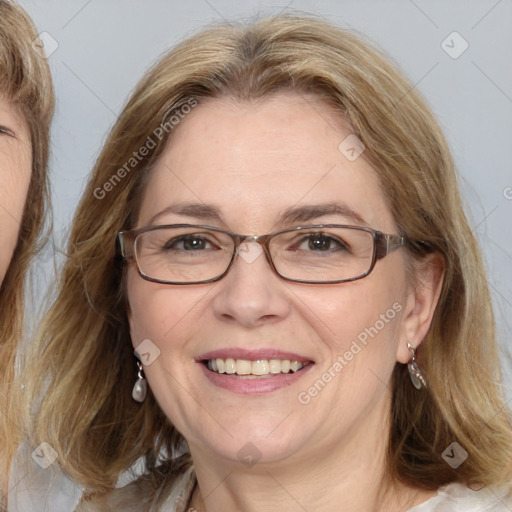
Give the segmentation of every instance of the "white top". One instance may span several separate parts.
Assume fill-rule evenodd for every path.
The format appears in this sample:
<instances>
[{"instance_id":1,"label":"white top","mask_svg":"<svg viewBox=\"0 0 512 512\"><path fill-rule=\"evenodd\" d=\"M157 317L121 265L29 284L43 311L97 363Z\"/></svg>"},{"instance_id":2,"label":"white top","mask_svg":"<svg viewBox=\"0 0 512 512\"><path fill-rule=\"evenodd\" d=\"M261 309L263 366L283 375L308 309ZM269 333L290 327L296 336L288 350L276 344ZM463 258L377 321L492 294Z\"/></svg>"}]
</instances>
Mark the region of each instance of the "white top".
<instances>
[{"instance_id":1,"label":"white top","mask_svg":"<svg viewBox=\"0 0 512 512\"><path fill-rule=\"evenodd\" d=\"M51 467L36 471L22 472L12 471L11 476L11 483L9 497L8 512L73 512L80 501L82 490L60 471L58 464ZM512 486L484 488L478 491L473 491L461 483L452 483L440 488L435 495L423 503L408 510L407 512L512 512ZM159 512L189 512L188 504L196 481L194 469L192 466L176 481L171 493ZM137 510L135 503L133 510Z\"/></svg>"},{"instance_id":2,"label":"white top","mask_svg":"<svg viewBox=\"0 0 512 512\"><path fill-rule=\"evenodd\" d=\"M452 483L438 489L436 495L419 505L407 510L407 512L512 512L512 487L507 486L502 488L492 487L484 488L478 491L474 491L461 483ZM191 467L178 482L160 512L188 512L188 504L195 482L195 473Z\"/></svg>"},{"instance_id":3,"label":"white top","mask_svg":"<svg viewBox=\"0 0 512 512\"><path fill-rule=\"evenodd\" d=\"M474 491L460 483L452 483L439 488L436 495L421 504L410 509L408 512L508 512L512 511L512 487L506 486L501 488L493 487L484 488L478 491Z\"/></svg>"}]
</instances>

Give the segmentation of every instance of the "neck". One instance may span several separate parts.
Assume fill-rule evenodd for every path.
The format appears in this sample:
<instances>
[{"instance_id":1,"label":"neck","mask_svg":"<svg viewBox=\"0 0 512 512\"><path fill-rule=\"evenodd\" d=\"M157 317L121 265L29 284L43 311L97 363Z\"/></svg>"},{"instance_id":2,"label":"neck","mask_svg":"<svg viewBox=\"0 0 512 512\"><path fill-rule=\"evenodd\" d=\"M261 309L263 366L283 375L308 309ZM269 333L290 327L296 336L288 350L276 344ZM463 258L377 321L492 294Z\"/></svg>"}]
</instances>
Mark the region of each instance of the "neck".
<instances>
[{"instance_id":1,"label":"neck","mask_svg":"<svg viewBox=\"0 0 512 512\"><path fill-rule=\"evenodd\" d=\"M264 512L277 510L331 512L342 510L353 512L389 512L397 510L406 510L432 496L434 492L426 492L401 484L389 482L386 476L386 454L389 426L382 418L388 418L388 404L381 404L382 409L367 417L362 425L355 426L351 432L347 432L343 443L335 446L320 444L283 460L275 462L259 462L250 468L232 461L221 460L214 454L208 455L190 445L198 483L188 510L200 512L217 512L227 510L236 510L240 512Z\"/></svg>"}]
</instances>

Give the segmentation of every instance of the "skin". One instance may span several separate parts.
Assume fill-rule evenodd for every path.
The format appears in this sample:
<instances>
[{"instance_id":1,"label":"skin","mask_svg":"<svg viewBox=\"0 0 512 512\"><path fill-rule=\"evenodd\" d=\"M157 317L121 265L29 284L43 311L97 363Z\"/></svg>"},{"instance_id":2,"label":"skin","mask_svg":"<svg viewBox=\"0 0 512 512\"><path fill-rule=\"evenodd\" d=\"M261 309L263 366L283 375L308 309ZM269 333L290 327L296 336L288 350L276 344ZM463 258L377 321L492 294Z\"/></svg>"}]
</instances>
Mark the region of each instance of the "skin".
<instances>
[{"instance_id":1,"label":"skin","mask_svg":"<svg viewBox=\"0 0 512 512\"><path fill-rule=\"evenodd\" d=\"M29 131L22 116L12 104L0 96L0 235L1 248L0 255L0 283L3 281L11 260L18 239L18 235L31 177L32 156Z\"/></svg>"},{"instance_id":2,"label":"skin","mask_svg":"<svg viewBox=\"0 0 512 512\"><path fill-rule=\"evenodd\" d=\"M140 277L133 263L128 270L129 319L134 348L147 337L157 345L161 354L145 371L149 386L166 415L188 441L200 486L189 505L200 511L238 510L242 511L299 510L334 511L404 510L429 498L433 493L398 485L391 490L381 485L385 471L385 448L389 429L390 379L395 364L411 360L407 342L417 347L427 332L438 296L442 272L431 263L428 271L418 270L419 286L411 287L405 271L406 251L401 248L378 262L369 277L346 284L316 285L286 282L272 272L263 254L250 264L239 257L227 276L217 283L183 286L149 283ZM286 92L257 103L239 103L225 99L208 100L196 107L178 127L150 178L142 200L137 226L179 223L208 224L246 235L263 234L301 224L279 224L277 220L285 208L331 202L343 203L358 213L369 226L389 234L398 232L372 167L361 157L351 163L337 148L349 133L340 116L319 100ZM242 395L216 387L205 377L195 358L209 350L225 348L276 348L297 353L315 362L314 366L291 386L261 395ZM402 309L307 406L298 402L297 395L308 388L349 348L353 340L398 301ZM213 204L221 211L222 219L203 219L162 212L169 206L186 202ZM252 468L240 463L236 454L250 441L262 456ZM308 222L354 224L353 219L338 215L323 215Z\"/></svg>"}]
</instances>

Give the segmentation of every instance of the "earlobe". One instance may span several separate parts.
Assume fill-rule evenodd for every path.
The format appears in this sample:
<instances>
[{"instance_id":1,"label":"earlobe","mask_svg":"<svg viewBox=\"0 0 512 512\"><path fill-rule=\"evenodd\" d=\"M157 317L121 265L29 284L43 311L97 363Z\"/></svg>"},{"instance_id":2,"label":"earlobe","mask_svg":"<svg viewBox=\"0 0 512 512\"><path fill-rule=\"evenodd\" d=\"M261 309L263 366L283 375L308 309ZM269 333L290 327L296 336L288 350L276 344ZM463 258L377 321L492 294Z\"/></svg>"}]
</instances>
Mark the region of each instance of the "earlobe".
<instances>
[{"instance_id":1,"label":"earlobe","mask_svg":"<svg viewBox=\"0 0 512 512\"><path fill-rule=\"evenodd\" d=\"M400 342L397 353L397 361L404 364L410 361L411 356L408 343L417 349L428 333L441 292L445 269L444 259L440 253L433 253L414 263L415 270L404 310L400 336Z\"/></svg>"}]
</instances>

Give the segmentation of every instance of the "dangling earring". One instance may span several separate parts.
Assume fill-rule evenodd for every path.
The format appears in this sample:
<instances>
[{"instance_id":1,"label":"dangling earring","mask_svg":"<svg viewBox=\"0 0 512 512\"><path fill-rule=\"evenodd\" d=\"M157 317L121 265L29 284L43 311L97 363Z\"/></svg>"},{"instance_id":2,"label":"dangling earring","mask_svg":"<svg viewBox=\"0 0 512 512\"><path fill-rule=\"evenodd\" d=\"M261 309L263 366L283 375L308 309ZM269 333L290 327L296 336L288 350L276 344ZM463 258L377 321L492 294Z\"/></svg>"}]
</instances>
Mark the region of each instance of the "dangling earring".
<instances>
[{"instance_id":1,"label":"dangling earring","mask_svg":"<svg viewBox=\"0 0 512 512\"><path fill-rule=\"evenodd\" d=\"M423 387L427 389L427 384L426 379L419 367L416 361L415 356L415 348L408 342L408 349L412 352L412 356L411 360L408 364L408 368L411 380L415 388L419 390Z\"/></svg>"},{"instance_id":2,"label":"dangling earring","mask_svg":"<svg viewBox=\"0 0 512 512\"><path fill-rule=\"evenodd\" d=\"M136 361L138 368L138 377L134 385L132 392L132 398L136 401L140 403L144 402L147 392L147 382L144 376L142 363L140 361Z\"/></svg>"}]
</instances>

